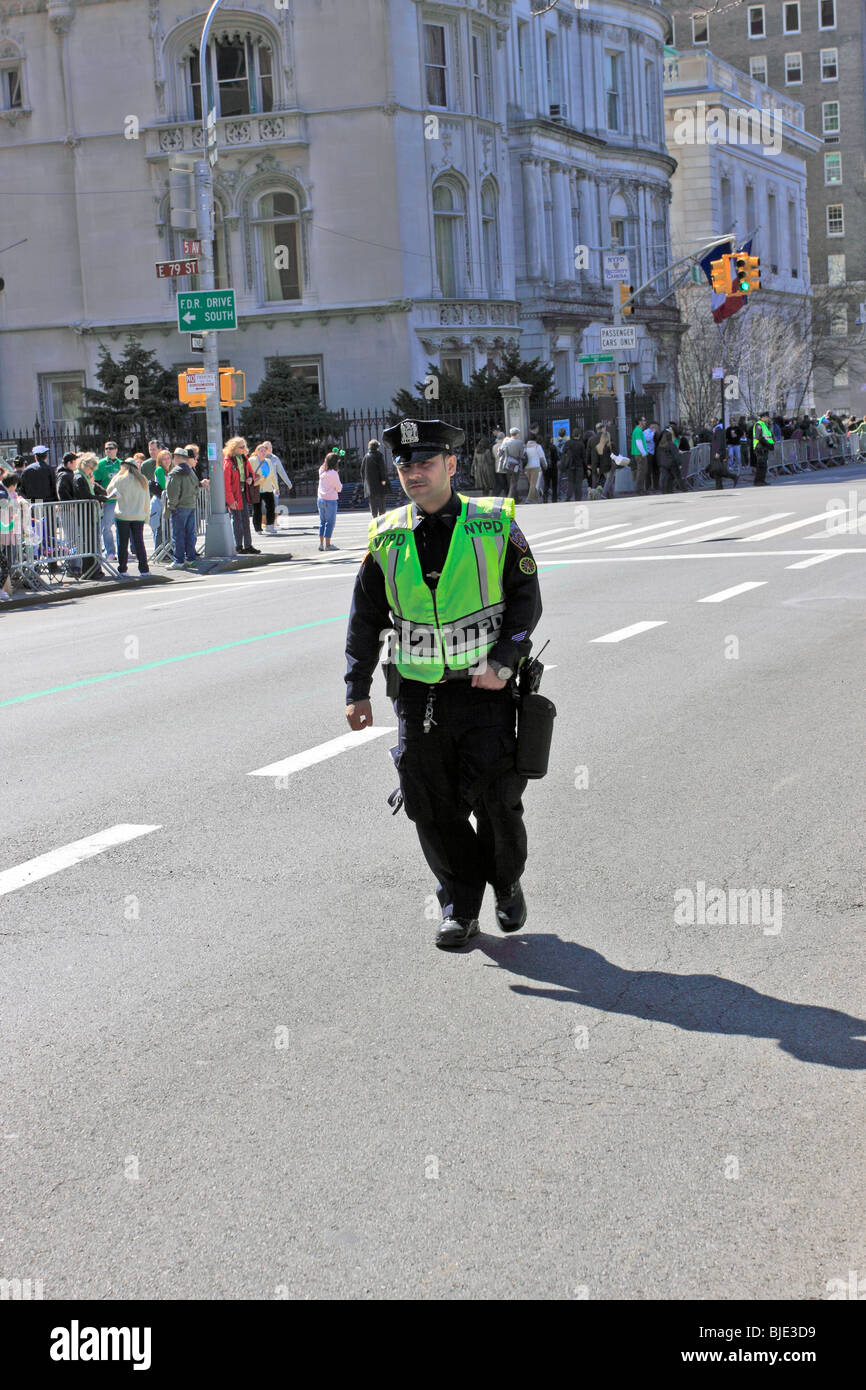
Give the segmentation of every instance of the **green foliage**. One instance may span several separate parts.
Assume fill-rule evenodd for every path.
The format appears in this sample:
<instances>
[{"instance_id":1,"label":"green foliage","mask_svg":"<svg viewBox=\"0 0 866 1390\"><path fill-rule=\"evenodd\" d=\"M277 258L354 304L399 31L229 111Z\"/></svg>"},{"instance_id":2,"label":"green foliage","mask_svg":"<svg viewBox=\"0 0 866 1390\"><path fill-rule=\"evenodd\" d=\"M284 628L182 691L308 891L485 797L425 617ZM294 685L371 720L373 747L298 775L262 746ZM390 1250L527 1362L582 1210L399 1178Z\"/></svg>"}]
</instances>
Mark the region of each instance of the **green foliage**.
<instances>
[{"instance_id":1,"label":"green foliage","mask_svg":"<svg viewBox=\"0 0 866 1390\"><path fill-rule=\"evenodd\" d=\"M486 366L473 373L468 383L458 381L432 364L428 364L428 376L438 379L438 398L429 400L425 396L425 381L415 382L415 395L404 387L393 396L393 407L398 416L436 417L440 412L445 419L449 410L471 410L501 412L503 400L498 388L509 383L513 376L532 386L530 406L535 407L555 398L553 365L536 358L528 361L521 360L518 344L513 342L504 350L500 366Z\"/></svg>"},{"instance_id":2,"label":"green foliage","mask_svg":"<svg viewBox=\"0 0 866 1390\"><path fill-rule=\"evenodd\" d=\"M286 359L276 358L269 362L266 373L256 390L251 393L238 418L238 432L246 437L267 431L272 439L280 427L293 434L299 431L311 439L340 438L345 431L341 415L324 409L310 387L293 375L293 365Z\"/></svg>"},{"instance_id":3,"label":"green foliage","mask_svg":"<svg viewBox=\"0 0 866 1390\"><path fill-rule=\"evenodd\" d=\"M129 334L121 360L115 361L106 347L102 345L96 373L100 388L85 388L84 428L108 437L114 434L120 438L147 437L153 432L179 436L189 430L189 409L178 401L176 375L158 363L155 352L145 349L135 334Z\"/></svg>"}]
</instances>

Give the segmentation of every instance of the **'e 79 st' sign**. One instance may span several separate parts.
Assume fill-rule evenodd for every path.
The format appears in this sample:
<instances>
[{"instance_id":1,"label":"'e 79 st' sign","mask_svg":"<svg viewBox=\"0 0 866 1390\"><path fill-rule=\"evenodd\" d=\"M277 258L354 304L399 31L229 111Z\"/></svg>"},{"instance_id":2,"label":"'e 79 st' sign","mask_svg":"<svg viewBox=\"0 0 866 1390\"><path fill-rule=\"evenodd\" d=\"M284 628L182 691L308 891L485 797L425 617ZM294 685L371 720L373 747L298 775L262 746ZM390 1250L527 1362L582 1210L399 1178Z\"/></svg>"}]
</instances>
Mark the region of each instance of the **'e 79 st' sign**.
<instances>
[{"instance_id":1,"label":"'e 79 st' sign","mask_svg":"<svg viewBox=\"0 0 866 1390\"><path fill-rule=\"evenodd\" d=\"M177 294L178 331L189 332L235 330L237 326L235 300L235 293L233 289Z\"/></svg>"}]
</instances>

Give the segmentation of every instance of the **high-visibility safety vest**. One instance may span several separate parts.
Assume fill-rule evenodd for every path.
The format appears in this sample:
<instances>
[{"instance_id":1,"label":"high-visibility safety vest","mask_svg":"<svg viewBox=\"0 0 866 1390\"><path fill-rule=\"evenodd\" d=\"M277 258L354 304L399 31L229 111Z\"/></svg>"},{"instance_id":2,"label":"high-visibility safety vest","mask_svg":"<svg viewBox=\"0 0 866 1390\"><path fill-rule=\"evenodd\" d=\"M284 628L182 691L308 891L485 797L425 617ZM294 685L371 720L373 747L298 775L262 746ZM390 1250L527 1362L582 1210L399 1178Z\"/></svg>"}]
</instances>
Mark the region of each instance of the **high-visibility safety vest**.
<instances>
[{"instance_id":1,"label":"high-visibility safety vest","mask_svg":"<svg viewBox=\"0 0 866 1390\"><path fill-rule=\"evenodd\" d=\"M455 520L450 546L435 592L430 589L423 576L414 530L424 515L412 502L372 520L369 532L369 552L383 572L387 597L394 618L395 634L391 657L402 677L431 684L441 681L446 667L462 671L483 659L498 639L505 607L502 580L507 546L515 511L515 499L501 498L470 499L458 493L462 508Z\"/></svg>"},{"instance_id":2,"label":"high-visibility safety vest","mask_svg":"<svg viewBox=\"0 0 866 1390\"><path fill-rule=\"evenodd\" d=\"M754 423L752 440L754 448L766 444L771 448L775 446L775 441L773 437L772 432L766 422L759 420Z\"/></svg>"}]
</instances>

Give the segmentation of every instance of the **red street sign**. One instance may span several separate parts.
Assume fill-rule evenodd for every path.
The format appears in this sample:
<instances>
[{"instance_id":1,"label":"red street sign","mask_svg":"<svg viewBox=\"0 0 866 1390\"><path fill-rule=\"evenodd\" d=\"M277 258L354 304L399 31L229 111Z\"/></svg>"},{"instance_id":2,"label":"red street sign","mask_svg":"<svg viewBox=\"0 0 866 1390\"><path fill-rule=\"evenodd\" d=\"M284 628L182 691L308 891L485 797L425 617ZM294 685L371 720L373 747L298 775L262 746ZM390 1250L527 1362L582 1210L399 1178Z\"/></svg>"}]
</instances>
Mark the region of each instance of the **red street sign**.
<instances>
[{"instance_id":1,"label":"red street sign","mask_svg":"<svg viewBox=\"0 0 866 1390\"><path fill-rule=\"evenodd\" d=\"M197 259L188 259L190 260L163 261L155 263L157 278L171 278L199 274L199 263Z\"/></svg>"},{"instance_id":2,"label":"red street sign","mask_svg":"<svg viewBox=\"0 0 866 1390\"><path fill-rule=\"evenodd\" d=\"M184 256L192 257L201 255L202 245L200 240L194 239L183 239L182 244L182 248Z\"/></svg>"}]
</instances>

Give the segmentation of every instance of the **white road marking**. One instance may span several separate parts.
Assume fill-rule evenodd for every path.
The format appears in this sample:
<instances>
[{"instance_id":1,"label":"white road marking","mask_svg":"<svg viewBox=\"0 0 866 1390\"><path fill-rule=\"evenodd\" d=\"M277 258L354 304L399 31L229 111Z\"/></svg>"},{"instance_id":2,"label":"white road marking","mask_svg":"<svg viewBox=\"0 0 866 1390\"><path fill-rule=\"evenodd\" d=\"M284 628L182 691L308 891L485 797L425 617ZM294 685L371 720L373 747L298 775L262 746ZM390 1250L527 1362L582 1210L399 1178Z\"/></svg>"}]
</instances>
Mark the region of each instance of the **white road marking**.
<instances>
[{"instance_id":1,"label":"white road marking","mask_svg":"<svg viewBox=\"0 0 866 1390\"><path fill-rule=\"evenodd\" d=\"M659 536L645 536L637 540L629 540L613 545L609 548L615 550L655 543L660 540L665 541L671 537L699 530L719 523L736 519L736 514L732 517L713 518L665 532ZM670 526L670 520L665 524Z\"/></svg>"},{"instance_id":2,"label":"white road marking","mask_svg":"<svg viewBox=\"0 0 866 1390\"><path fill-rule=\"evenodd\" d=\"M728 526L718 533L698 538L701 543L708 540L723 539L738 539L732 534L732 530L742 531L766 524L795 514L791 512L784 512L769 515L746 522L741 523L735 528ZM675 542L676 545L686 545L695 543L693 540Z\"/></svg>"},{"instance_id":3,"label":"white road marking","mask_svg":"<svg viewBox=\"0 0 866 1390\"><path fill-rule=\"evenodd\" d=\"M572 531L575 529L573 525L553 528L540 532L530 537L523 527L520 528L531 545L535 545L540 540L545 537L567 531Z\"/></svg>"},{"instance_id":4,"label":"white road marking","mask_svg":"<svg viewBox=\"0 0 866 1390\"><path fill-rule=\"evenodd\" d=\"M47 877L103 852L108 849L160 829L159 825L118 824L104 831L61 847L0 873L0 896Z\"/></svg>"},{"instance_id":5,"label":"white road marking","mask_svg":"<svg viewBox=\"0 0 866 1390\"><path fill-rule=\"evenodd\" d=\"M670 519L665 521L653 523L649 525L632 529L624 533L630 537L648 532L652 532L671 525ZM576 543L574 544L586 545L594 542L597 532ZM613 539L619 539L606 536L601 538L603 542ZM618 548L614 546L610 546L611 549Z\"/></svg>"},{"instance_id":6,"label":"white road marking","mask_svg":"<svg viewBox=\"0 0 866 1390\"><path fill-rule=\"evenodd\" d=\"M545 553L552 553L592 543L604 533L615 531L621 532L629 527L630 523L615 523L605 527L594 528L590 534L582 533L582 537L575 539L569 537L546 543L541 549Z\"/></svg>"},{"instance_id":7,"label":"white road marking","mask_svg":"<svg viewBox=\"0 0 866 1390\"><path fill-rule=\"evenodd\" d=\"M698 600L698 602L705 603L719 603L743 593L765 585L768 581L747 581L735 586L715 593Z\"/></svg>"},{"instance_id":8,"label":"white road marking","mask_svg":"<svg viewBox=\"0 0 866 1390\"><path fill-rule=\"evenodd\" d=\"M806 560L800 561L785 567L788 569L793 569L797 570L807 568L823 562L838 555L850 553L844 550L838 550L836 551L827 551L817 555L812 556Z\"/></svg>"},{"instance_id":9,"label":"white road marking","mask_svg":"<svg viewBox=\"0 0 866 1390\"><path fill-rule=\"evenodd\" d=\"M334 739L285 759L249 773L250 776L271 777L284 776L309 767L377 738L395 731L395 727L373 726L356 732L351 731Z\"/></svg>"},{"instance_id":10,"label":"white road marking","mask_svg":"<svg viewBox=\"0 0 866 1390\"><path fill-rule=\"evenodd\" d=\"M756 542L772 538L806 526L820 520L837 519L847 514L848 508L825 511L782 526L773 528L767 531L763 531L752 537L744 538L740 543Z\"/></svg>"},{"instance_id":11,"label":"white road marking","mask_svg":"<svg viewBox=\"0 0 866 1390\"><path fill-rule=\"evenodd\" d=\"M666 624L666 620L655 620L638 622L630 626L590 640L594 643L616 643L656 627Z\"/></svg>"},{"instance_id":12,"label":"white road marking","mask_svg":"<svg viewBox=\"0 0 866 1390\"><path fill-rule=\"evenodd\" d=\"M644 554L632 556L605 555L546 560L540 558L538 562L539 569L547 569L577 564L647 562L673 560L711 560L719 558L735 558L741 560L747 553L749 560L759 557L778 558L815 554L810 550L781 550L761 552L727 552L703 551L695 553L660 554ZM866 556L866 547L852 548L841 551L819 552L830 554L858 554Z\"/></svg>"}]
</instances>

